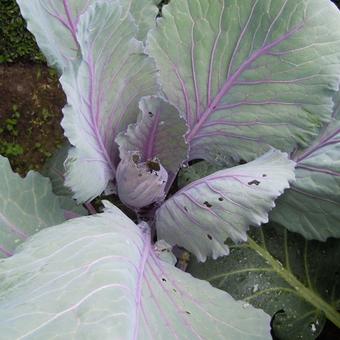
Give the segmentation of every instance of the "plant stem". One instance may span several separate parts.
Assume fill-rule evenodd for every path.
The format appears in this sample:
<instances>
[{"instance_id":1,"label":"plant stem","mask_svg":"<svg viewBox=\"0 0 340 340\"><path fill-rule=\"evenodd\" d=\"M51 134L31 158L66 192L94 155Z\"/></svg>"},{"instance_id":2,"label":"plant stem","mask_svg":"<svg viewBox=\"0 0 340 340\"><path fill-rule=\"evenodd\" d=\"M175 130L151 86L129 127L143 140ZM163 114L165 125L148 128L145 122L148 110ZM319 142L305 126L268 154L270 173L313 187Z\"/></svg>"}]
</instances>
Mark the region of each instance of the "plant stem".
<instances>
[{"instance_id":1,"label":"plant stem","mask_svg":"<svg viewBox=\"0 0 340 340\"><path fill-rule=\"evenodd\" d=\"M340 329L340 313L322 298L313 291L305 286L290 272L265 249L259 245L252 239L248 236L248 241L249 247L255 251L263 257L281 277L295 289L299 294L302 297L308 302L318 309L324 312L327 318L336 326Z\"/></svg>"},{"instance_id":2,"label":"plant stem","mask_svg":"<svg viewBox=\"0 0 340 340\"><path fill-rule=\"evenodd\" d=\"M97 212L93 205L90 203L85 203L84 205L87 210L88 210L91 215L93 214L97 214Z\"/></svg>"}]
</instances>

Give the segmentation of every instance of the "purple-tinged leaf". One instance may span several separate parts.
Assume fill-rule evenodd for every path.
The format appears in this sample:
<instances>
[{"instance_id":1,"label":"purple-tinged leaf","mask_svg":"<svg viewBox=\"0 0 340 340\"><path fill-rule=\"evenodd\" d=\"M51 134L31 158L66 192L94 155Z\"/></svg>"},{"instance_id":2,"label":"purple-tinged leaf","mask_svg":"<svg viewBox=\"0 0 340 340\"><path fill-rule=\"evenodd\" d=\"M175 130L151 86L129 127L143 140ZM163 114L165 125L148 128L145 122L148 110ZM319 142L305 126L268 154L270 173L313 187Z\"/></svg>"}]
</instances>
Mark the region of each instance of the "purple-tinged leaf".
<instances>
[{"instance_id":1,"label":"purple-tinged leaf","mask_svg":"<svg viewBox=\"0 0 340 340\"><path fill-rule=\"evenodd\" d=\"M60 204L58 197L53 194L50 180L31 170L24 179L13 172L7 159L0 155L0 258L4 257L11 256L18 245L25 241L28 237L44 228L52 226L63 222L66 218Z\"/></svg>"},{"instance_id":2,"label":"purple-tinged leaf","mask_svg":"<svg viewBox=\"0 0 340 340\"><path fill-rule=\"evenodd\" d=\"M31 338L38 339L62 338L67 339L129 339L133 340L166 339L270 339L270 317L262 311L240 301L236 301L228 294L212 287L209 283L195 279L190 275L159 259L151 244L148 226L144 224L137 226L117 209L107 204L106 213L95 216L80 218L49 229L33 237L12 257L0 263L0 319L1 337L5 339Z\"/></svg>"},{"instance_id":3,"label":"purple-tinged leaf","mask_svg":"<svg viewBox=\"0 0 340 340\"><path fill-rule=\"evenodd\" d=\"M108 3L98 3L90 7L80 20L77 31L77 39L79 43L82 58L79 64L74 63L64 71L61 81L69 103L64 109L64 117L62 125L70 142L74 147L70 150L68 159L65 164L67 170L65 184L73 190L75 199L79 202L87 201L101 194L106 188L110 180L114 179L118 157L118 148L114 141L118 133L126 129L129 124L135 121L138 113L138 104L140 97L157 92L156 72L154 64L144 53L143 44L135 39L136 33L136 28L131 17L126 14L116 1Z\"/></svg>"},{"instance_id":4,"label":"purple-tinged leaf","mask_svg":"<svg viewBox=\"0 0 340 340\"><path fill-rule=\"evenodd\" d=\"M247 231L250 225L259 226L263 223L268 222L268 213L275 205L274 200L280 196L294 178L294 162L288 159L287 155L277 150L272 149L264 155L249 163L216 172L192 183L182 189L165 202L156 212L156 225L159 239L165 239L171 246L176 244L185 248L196 255L199 261L205 261L208 255L215 258L229 254L229 249L225 242L228 237L235 242L247 241Z\"/></svg>"},{"instance_id":5,"label":"purple-tinged leaf","mask_svg":"<svg viewBox=\"0 0 340 340\"><path fill-rule=\"evenodd\" d=\"M95 0L86 1L80 0L17 0L18 5L19 4L22 16L26 19L28 29L33 33L40 48L44 54L50 66L57 67L61 73L69 61L72 62L78 58L78 45L76 36L77 26L80 17L86 10L89 4L94 2Z\"/></svg>"},{"instance_id":6,"label":"purple-tinged leaf","mask_svg":"<svg viewBox=\"0 0 340 340\"><path fill-rule=\"evenodd\" d=\"M161 85L169 102L178 108L191 128L186 138L190 144L190 159L202 158L211 162L227 156L248 161L268 150L268 145L290 152L298 144L306 147L324 123L329 120L332 108L332 97L337 89L340 75L340 12L329 0L257 0L241 1L219 0L214 1L198 0L172 0L169 5L163 7L162 16L156 28L151 31L147 40L148 51L155 59L160 72Z\"/></svg>"},{"instance_id":7,"label":"purple-tinged leaf","mask_svg":"<svg viewBox=\"0 0 340 340\"><path fill-rule=\"evenodd\" d=\"M165 189L168 178L168 173L162 165L157 159L150 160L145 162L141 160L140 154L136 153L127 153L118 166L116 175L117 189L120 200L128 206L134 209L138 209L149 205L156 202L161 202L165 197Z\"/></svg>"},{"instance_id":8,"label":"purple-tinged leaf","mask_svg":"<svg viewBox=\"0 0 340 340\"><path fill-rule=\"evenodd\" d=\"M120 153L120 157L123 158L130 152L139 152L144 162L157 157L165 168L174 174L176 174L180 166L188 157L188 147L184 138L187 128L185 121L179 115L177 109L161 98L150 96L141 99L139 105L141 112L138 118L138 122L129 126L126 132L122 132L117 138L116 141L119 146Z\"/></svg>"},{"instance_id":9,"label":"purple-tinged leaf","mask_svg":"<svg viewBox=\"0 0 340 340\"><path fill-rule=\"evenodd\" d=\"M331 122L322 130L319 136L309 148L295 152L291 158L297 162L296 171L296 182L292 186L278 202L277 208L273 210L271 218L283 225L290 230L301 234L308 239L315 239L323 241L330 237L340 238L340 91L335 100L335 104Z\"/></svg>"},{"instance_id":10,"label":"purple-tinged leaf","mask_svg":"<svg viewBox=\"0 0 340 340\"><path fill-rule=\"evenodd\" d=\"M55 66L62 72L69 62L75 62L79 57L79 45L77 39L77 26L80 20L81 15L85 13L89 6L97 2L104 2L104 0L17 0L23 16L28 21L28 28L34 35L41 50L42 50L51 66ZM153 0L119 0L118 2L123 8L125 14L131 13L138 26L137 39L144 40L149 29L154 26L155 20L158 10ZM108 0L105 2L117 2L114 0Z\"/></svg>"},{"instance_id":11,"label":"purple-tinged leaf","mask_svg":"<svg viewBox=\"0 0 340 340\"><path fill-rule=\"evenodd\" d=\"M171 246L166 242L164 240L160 240L155 243L154 248L155 255L161 260L164 262L166 262L172 265L176 265L177 259L173 252L172 251L172 246Z\"/></svg>"}]
</instances>

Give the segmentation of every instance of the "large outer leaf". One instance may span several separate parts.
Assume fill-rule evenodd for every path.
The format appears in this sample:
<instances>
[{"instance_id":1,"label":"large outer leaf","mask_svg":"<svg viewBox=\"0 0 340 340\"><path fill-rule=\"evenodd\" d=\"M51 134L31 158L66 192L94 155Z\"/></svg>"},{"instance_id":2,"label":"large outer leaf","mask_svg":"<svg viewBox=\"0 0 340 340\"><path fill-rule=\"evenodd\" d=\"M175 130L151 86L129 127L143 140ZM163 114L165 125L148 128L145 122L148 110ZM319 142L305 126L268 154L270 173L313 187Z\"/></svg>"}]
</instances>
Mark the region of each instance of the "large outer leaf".
<instances>
[{"instance_id":1,"label":"large outer leaf","mask_svg":"<svg viewBox=\"0 0 340 340\"><path fill-rule=\"evenodd\" d=\"M65 339L181 339L270 339L269 317L264 313L251 307L245 307L243 303L234 301L228 294L213 288L206 282L197 280L173 266L158 259L150 243L149 233L140 229L116 208L112 206L103 214L98 216L79 218L60 226L51 228L37 235L27 242L16 255L0 264L0 339L16 339L21 338L48 339L52 338Z\"/></svg>"},{"instance_id":2,"label":"large outer leaf","mask_svg":"<svg viewBox=\"0 0 340 340\"><path fill-rule=\"evenodd\" d=\"M230 245L231 251L230 255L215 261L210 260L203 264L191 263L188 269L194 276L210 281L214 286L227 291L237 299L242 299L264 310L272 316L276 314L273 324L274 332L279 339L284 340L304 339L309 340L315 339L321 332L327 317L340 328L340 315L337 311L340 307L340 261L340 240L331 239L325 243L313 241L307 241L298 234L288 232L283 226L268 225L258 230L251 230L248 244L236 245Z\"/></svg>"},{"instance_id":3,"label":"large outer leaf","mask_svg":"<svg viewBox=\"0 0 340 340\"><path fill-rule=\"evenodd\" d=\"M62 125L70 142L75 148L71 149L66 163L67 171L65 183L75 192L74 198L81 202L94 198L104 191L109 181L114 177L118 148L114 142L115 137L131 123L135 121L138 113L138 103L141 96L151 94L157 91L154 63L143 53L143 45L134 38L136 34L136 28L131 17L127 16L116 1L108 3L98 3L94 5L81 17L78 27L77 37L82 55L82 60L79 65L75 63L65 70L61 80L69 105L64 108L64 117Z\"/></svg>"},{"instance_id":4,"label":"large outer leaf","mask_svg":"<svg viewBox=\"0 0 340 340\"><path fill-rule=\"evenodd\" d=\"M340 94L338 94L332 120L329 125L325 127L316 141L307 149L302 152L296 153L292 158L297 162L296 173L297 181L288 192L279 199L277 208L273 210L271 218L280 223L292 231L298 232L308 239L316 239L324 241L329 237L340 237L340 119L339 115L340 111Z\"/></svg>"},{"instance_id":5,"label":"large outer leaf","mask_svg":"<svg viewBox=\"0 0 340 340\"><path fill-rule=\"evenodd\" d=\"M70 147L69 143L65 143L61 148L54 153L52 157L48 160L44 166L41 172L44 176L49 178L51 181L53 191L58 197L61 207L69 217L83 216L87 215L87 211L83 206L76 203L72 198L73 193L69 188L65 186L65 170L64 163L67 157Z\"/></svg>"},{"instance_id":6,"label":"large outer leaf","mask_svg":"<svg viewBox=\"0 0 340 340\"><path fill-rule=\"evenodd\" d=\"M28 21L28 28L34 35L41 50L42 50L51 66L56 66L61 72L70 60L72 62L79 57L79 46L77 40L77 25L81 16L87 9L91 5L96 2L105 1L103 0L17 0L23 16ZM153 26L158 10L154 4L153 0L120 0L119 2L124 8L126 15L130 10L139 27L138 38L144 39L148 30Z\"/></svg>"},{"instance_id":7,"label":"large outer leaf","mask_svg":"<svg viewBox=\"0 0 340 340\"><path fill-rule=\"evenodd\" d=\"M126 132L122 132L115 141L119 144L120 153L120 157L123 158L130 152L138 151L142 157L142 161L146 161L157 157L165 168L175 174L178 170L183 161L187 159L188 148L184 138L187 128L184 120L180 118L177 109L162 99L157 97L150 96L141 99L139 106L141 111L136 124L131 124L128 128Z\"/></svg>"},{"instance_id":8,"label":"large outer leaf","mask_svg":"<svg viewBox=\"0 0 340 340\"><path fill-rule=\"evenodd\" d=\"M164 239L172 245L180 245L196 255L199 261L205 261L208 255L214 258L229 254L229 247L224 243L227 238L231 238L235 242L246 241L249 225L259 226L263 223L268 222L268 212L275 206L274 200L283 193L284 189L289 187L289 182L294 179L294 162L288 160L287 154L284 154L277 150L270 150L268 153L247 164L219 171L192 183L182 189L164 203L156 212L156 225L159 239Z\"/></svg>"},{"instance_id":9,"label":"large outer leaf","mask_svg":"<svg viewBox=\"0 0 340 340\"><path fill-rule=\"evenodd\" d=\"M8 160L0 155L0 257L11 256L14 250L21 242L25 241L28 237L44 228L61 223L65 220L63 212L60 207L58 198L53 194L50 181L36 172L30 171L25 178L21 178L18 174L13 173Z\"/></svg>"},{"instance_id":10,"label":"large outer leaf","mask_svg":"<svg viewBox=\"0 0 340 340\"><path fill-rule=\"evenodd\" d=\"M332 96L337 89L340 70L340 15L335 5L328 0L251 0L247 1L227 0L208 1L204 0L173 0L162 9L163 16L158 25L148 36L148 49L155 59L160 72L161 83L168 100L183 113L191 129L187 136L191 149L191 159L200 158L213 161L223 155L248 161L268 149L268 144L285 151L291 151L295 143L306 147L324 121L329 120L332 107Z\"/></svg>"}]
</instances>

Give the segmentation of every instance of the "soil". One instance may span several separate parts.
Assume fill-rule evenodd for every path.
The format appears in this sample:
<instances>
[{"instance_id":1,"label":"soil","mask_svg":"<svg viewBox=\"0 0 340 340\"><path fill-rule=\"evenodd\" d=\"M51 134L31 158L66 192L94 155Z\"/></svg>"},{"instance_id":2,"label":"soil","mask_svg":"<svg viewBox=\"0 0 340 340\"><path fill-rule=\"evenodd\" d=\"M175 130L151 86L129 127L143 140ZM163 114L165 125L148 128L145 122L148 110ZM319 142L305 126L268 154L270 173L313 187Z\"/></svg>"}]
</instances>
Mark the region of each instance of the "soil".
<instances>
[{"instance_id":1,"label":"soil","mask_svg":"<svg viewBox=\"0 0 340 340\"><path fill-rule=\"evenodd\" d=\"M0 65L0 154L9 158L14 171L24 174L29 170L39 170L48 158L64 141L63 133L60 123L62 116L61 110L65 103L65 97L58 81L58 77L56 73L45 65L29 64L14 64L12 65Z\"/></svg>"}]
</instances>

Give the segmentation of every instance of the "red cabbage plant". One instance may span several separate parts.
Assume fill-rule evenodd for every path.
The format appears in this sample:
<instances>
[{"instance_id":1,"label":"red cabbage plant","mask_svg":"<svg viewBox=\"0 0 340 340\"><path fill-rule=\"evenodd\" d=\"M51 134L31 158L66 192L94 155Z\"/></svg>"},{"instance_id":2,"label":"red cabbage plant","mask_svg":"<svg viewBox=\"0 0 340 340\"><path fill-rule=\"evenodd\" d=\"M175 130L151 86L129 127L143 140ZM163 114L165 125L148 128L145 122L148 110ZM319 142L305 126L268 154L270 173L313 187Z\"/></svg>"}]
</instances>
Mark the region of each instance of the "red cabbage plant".
<instances>
[{"instance_id":1,"label":"red cabbage plant","mask_svg":"<svg viewBox=\"0 0 340 340\"><path fill-rule=\"evenodd\" d=\"M281 339L315 339L321 332L327 319L340 328L340 263L340 131L339 115L340 51L340 13L329 0L172 0L159 11L159 0L17 0L23 15L50 65L60 72L60 81L67 98L62 125L69 144L54 156L42 175L32 171L23 179L12 172L7 159L0 157L0 339L270 339L272 335ZM103 211L96 210L90 201L102 199ZM183 263L184 254L191 258L190 263Z\"/></svg>"}]
</instances>

